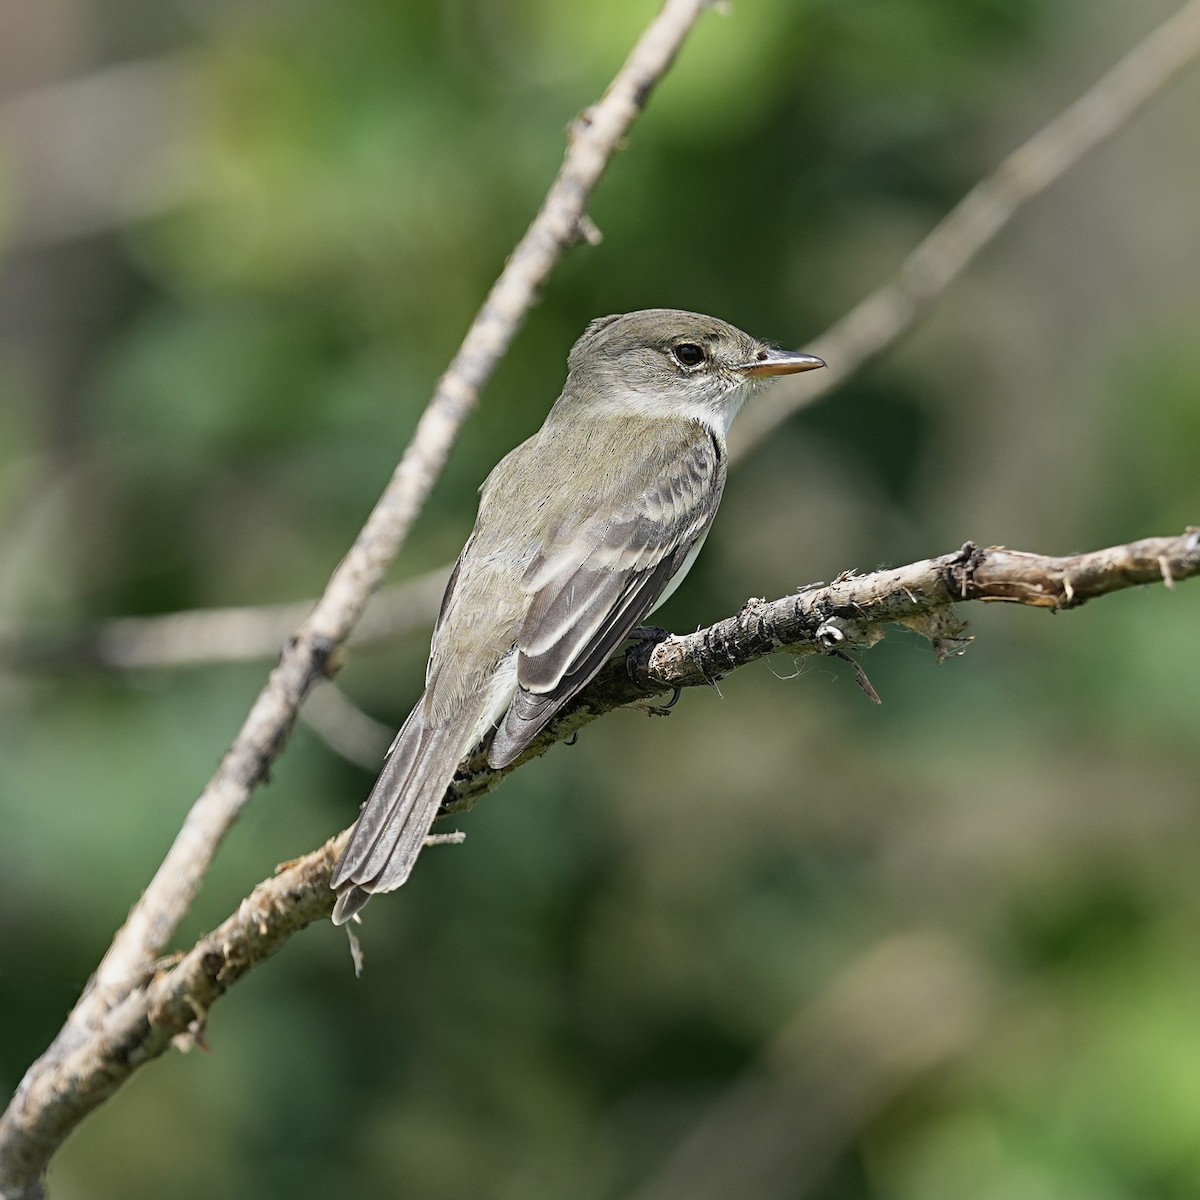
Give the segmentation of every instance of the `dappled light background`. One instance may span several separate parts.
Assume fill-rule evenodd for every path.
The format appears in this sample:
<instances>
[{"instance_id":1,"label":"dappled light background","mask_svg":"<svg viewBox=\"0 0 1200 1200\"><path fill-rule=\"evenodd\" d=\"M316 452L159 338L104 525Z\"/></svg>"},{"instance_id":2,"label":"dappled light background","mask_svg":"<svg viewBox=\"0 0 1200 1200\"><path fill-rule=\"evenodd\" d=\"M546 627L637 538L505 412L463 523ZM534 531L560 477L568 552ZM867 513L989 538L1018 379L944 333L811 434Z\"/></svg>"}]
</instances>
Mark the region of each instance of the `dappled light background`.
<instances>
[{"instance_id":1,"label":"dappled light background","mask_svg":"<svg viewBox=\"0 0 1200 1200\"><path fill-rule=\"evenodd\" d=\"M409 886L367 910L360 981L341 930L312 927L218 1005L201 1049L151 1064L79 1130L51 1168L55 1200L366 1195L428 1199L881 1197L890 1200L1194 1197L1200 1184L1200 587L1124 592L1060 617L1003 606L968 608L977 644L941 668L917 637L898 630L862 661L884 704L868 704L845 664L776 658L682 699L669 720L618 712L526 768L454 825L466 844L427 851ZM0 10L0 630L66 637L105 617L316 596L398 459L437 377L560 162L566 124L599 93L654 10L652 1L306 0L303 4L47 0ZM1012 224L915 334L740 462L702 559L660 620L683 631L809 582L949 551L968 539L1053 554L1091 549L1200 522L1199 76L1194 70ZM652 305L696 308L798 349L887 276L951 203L1174 7L1117 0L744 0L706 17L611 167L590 211L605 238L569 254L485 395L392 576L413 575L453 559L472 523L478 484L499 457L536 428L562 383L568 347L590 317ZM238 726L269 663L135 672L0 667L0 1091L7 1093L52 1036ZM302 725L220 856L179 944L222 920L258 880L351 821L372 780ZM360 708L394 728L420 692L427 632L352 653L338 683Z\"/></svg>"}]
</instances>

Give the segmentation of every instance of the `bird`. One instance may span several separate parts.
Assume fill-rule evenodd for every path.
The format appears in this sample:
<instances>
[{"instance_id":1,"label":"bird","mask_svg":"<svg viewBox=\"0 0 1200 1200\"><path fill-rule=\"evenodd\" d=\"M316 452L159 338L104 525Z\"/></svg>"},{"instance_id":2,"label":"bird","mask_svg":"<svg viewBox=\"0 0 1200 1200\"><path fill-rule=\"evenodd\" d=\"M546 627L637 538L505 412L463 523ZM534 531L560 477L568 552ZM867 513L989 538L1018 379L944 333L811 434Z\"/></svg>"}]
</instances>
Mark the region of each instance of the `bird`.
<instances>
[{"instance_id":1,"label":"bird","mask_svg":"<svg viewBox=\"0 0 1200 1200\"><path fill-rule=\"evenodd\" d=\"M587 684L628 637L681 584L706 539L725 487L729 427L757 382L825 366L817 356L778 349L715 317L673 309L649 309L593 319L569 353L567 381L540 429L501 460L482 484L477 519L449 579L431 642L424 693L400 728L331 878L335 925L349 920L375 895L397 889L407 880L461 760L490 738L486 760L493 769L508 766Z\"/></svg>"}]
</instances>

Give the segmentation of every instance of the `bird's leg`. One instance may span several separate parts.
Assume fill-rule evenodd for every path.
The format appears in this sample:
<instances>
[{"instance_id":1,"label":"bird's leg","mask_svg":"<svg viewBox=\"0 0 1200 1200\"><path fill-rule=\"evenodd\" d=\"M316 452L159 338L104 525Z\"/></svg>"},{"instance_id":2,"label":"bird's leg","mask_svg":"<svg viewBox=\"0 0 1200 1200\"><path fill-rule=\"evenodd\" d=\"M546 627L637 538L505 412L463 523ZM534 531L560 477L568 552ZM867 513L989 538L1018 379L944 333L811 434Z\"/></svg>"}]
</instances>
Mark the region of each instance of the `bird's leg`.
<instances>
[{"instance_id":1,"label":"bird's leg","mask_svg":"<svg viewBox=\"0 0 1200 1200\"><path fill-rule=\"evenodd\" d=\"M628 634L625 641L636 643L629 647L624 655L627 674L632 681L638 682L638 660L644 662L653 646L664 641L672 635L664 628L652 626L635 626Z\"/></svg>"},{"instance_id":2,"label":"bird's leg","mask_svg":"<svg viewBox=\"0 0 1200 1200\"><path fill-rule=\"evenodd\" d=\"M668 630L654 626L637 626L628 634L628 640L636 642L626 653L625 659L627 672L631 680L637 683L638 673L638 659L644 663L649 649L673 636ZM650 715L666 716L677 702L681 694L681 688L675 687L671 698L666 704L660 705L647 703L638 705Z\"/></svg>"}]
</instances>

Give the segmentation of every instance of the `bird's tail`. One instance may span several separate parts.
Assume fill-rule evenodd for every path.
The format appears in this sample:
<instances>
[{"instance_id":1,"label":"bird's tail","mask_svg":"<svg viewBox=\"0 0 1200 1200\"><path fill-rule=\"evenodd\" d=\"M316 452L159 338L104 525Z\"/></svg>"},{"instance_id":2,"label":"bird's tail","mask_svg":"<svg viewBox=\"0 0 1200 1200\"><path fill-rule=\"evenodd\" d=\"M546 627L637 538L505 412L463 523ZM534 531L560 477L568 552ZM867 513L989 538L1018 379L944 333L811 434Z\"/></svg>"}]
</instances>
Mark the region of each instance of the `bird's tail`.
<instances>
[{"instance_id":1,"label":"bird's tail","mask_svg":"<svg viewBox=\"0 0 1200 1200\"><path fill-rule=\"evenodd\" d=\"M333 915L334 924L342 924L365 905L373 894L397 889L406 881L435 820L442 799L463 755L471 747L461 745L461 732L454 722L425 723L424 704L419 703L401 728L380 775L363 808L349 842L333 874L331 884L338 896Z\"/></svg>"}]
</instances>

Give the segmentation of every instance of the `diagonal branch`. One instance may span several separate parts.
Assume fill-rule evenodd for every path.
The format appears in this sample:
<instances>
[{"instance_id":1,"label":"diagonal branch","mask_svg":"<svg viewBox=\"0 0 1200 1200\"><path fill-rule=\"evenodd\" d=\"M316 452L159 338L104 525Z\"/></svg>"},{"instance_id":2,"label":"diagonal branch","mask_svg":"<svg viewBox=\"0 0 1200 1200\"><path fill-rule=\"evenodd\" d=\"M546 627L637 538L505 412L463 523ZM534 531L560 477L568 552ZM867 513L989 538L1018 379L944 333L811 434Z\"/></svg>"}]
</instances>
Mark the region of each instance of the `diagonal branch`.
<instances>
[{"instance_id":1,"label":"diagonal branch","mask_svg":"<svg viewBox=\"0 0 1200 1200\"><path fill-rule=\"evenodd\" d=\"M770 602L750 599L738 614L696 633L636 647L626 660L614 660L574 705L514 766L494 772L477 755L465 765L446 799L450 810L465 809L512 771L604 713L679 688L707 685L736 668L782 650L790 654L828 654L875 645L889 624L900 624L927 637L940 657L961 652L969 641L953 607L963 601L1005 601L1038 608L1067 609L1130 587L1200 577L1200 529L1190 529L1180 536L1152 538L1083 555L1054 557L969 544L947 555L861 576L848 573L836 581ZM121 1000L101 1017L94 1035L27 1079L0 1125L0 1146L21 1144L23 1162L45 1162L74 1125L115 1091L138 1067L176 1045L183 1049L202 1038L209 1009L244 975L278 951L293 934L330 914L335 900L328 880L347 832L317 850L280 868L275 876L259 884L226 921L184 954L152 965Z\"/></svg>"},{"instance_id":2,"label":"diagonal branch","mask_svg":"<svg viewBox=\"0 0 1200 1200\"><path fill-rule=\"evenodd\" d=\"M737 462L796 411L820 399L910 330L1022 207L1044 191L1117 130L1200 54L1200 0L1189 0L1065 110L1027 140L965 196L910 253L898 273L813 341L809 347L829 364L819 374L780 382L756 401L734 428L732 458ZM0 660L23 666L86 664L115 669L176 666L200 662L258 660L272 657L308 611L310 601L287 605L218 609L104 621L87 634L68 640L39 639L21 633L0 640ZM393 636L433 622L450 565L381 591L352 638L357 642Z\"/></svg>"},{"instance_id":3,"label":"diagonal branch","mask_svg":"<svg viewBox=\"0 0 1200 1200\"><path fill-rule=\"evenodd\" d=\"M840 385L850 374L906 334L1024 204L1038 196L1123 125L1200 54L1200 0L1188 0L1075 101L1020 146L963 197L906 258L897 276L868 296L810 345L811 352L825 359L829 367L799 387L795 378L782 382L741 418L731 453L735 460L768 436L783 421Z\"/></svg>"},{"instance_id":4,"label":"diagonal branch","mask_svg":"<svg viewBox=\"0 0 1200 1200\"><path fill-rule=\"evenodd\" d=\"M106 991L142 969L162 949L191 901L218 844L281 749L305 693L330 667L331 656L345 641L409 531L460 430L546 279L565 251L582 239L586 206L609 161L706 5L708 0L667 0L600 101L574 124L565 161L533 223L512 254L438 386L395 473L350 550L335 571L321 599L286 649L216 774L193 807L174 845L99 967L88 991L92 1001L71 1016L86 1027Z\"/></svg>"}]
</instances>

